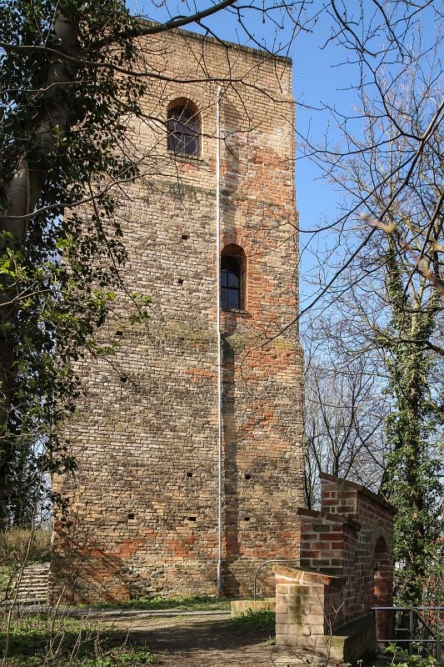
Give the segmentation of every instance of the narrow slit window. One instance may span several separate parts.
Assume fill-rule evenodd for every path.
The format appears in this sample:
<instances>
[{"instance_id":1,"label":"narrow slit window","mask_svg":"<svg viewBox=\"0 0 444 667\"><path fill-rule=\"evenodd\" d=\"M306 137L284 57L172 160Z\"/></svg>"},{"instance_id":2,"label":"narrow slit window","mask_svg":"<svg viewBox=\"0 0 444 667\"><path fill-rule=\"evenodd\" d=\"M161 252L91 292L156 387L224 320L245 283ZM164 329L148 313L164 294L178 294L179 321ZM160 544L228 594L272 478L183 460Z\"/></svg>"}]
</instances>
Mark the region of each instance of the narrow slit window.
<instances>
[{"instance_id":1,"label":"narrow slit window","mask_svg":"<svg viewBox=\"0 0 444 667\"><path fill-rule=\"evenodd\" d=\"M220 302L222 310L241 310L245 308L245 253L241 247L233 244L225 247L222 253L221 260L220 293Z\"/></svg>"},{"instance_id":2,"label":"narrow slit window","mask_svg":"<svg viewBox=\"0 0 444 667\"><path fill-rule=\"evenodd\" d=\"M237 309L241 309L241 272L239 264L235 258L231 257L222 257L221 280L221 307L226 310Z\"/></svg>"}]
</instances>

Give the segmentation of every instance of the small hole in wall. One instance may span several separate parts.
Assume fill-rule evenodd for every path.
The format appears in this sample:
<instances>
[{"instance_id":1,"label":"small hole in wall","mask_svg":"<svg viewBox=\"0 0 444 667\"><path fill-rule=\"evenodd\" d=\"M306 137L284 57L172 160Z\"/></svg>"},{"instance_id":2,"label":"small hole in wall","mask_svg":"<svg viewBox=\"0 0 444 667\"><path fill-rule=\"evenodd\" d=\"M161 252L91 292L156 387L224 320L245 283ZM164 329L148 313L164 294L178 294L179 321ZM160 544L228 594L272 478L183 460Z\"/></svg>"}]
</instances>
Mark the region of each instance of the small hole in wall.
<instances>
[{"instance_id":1,"label":"small hole in wall","mask_svg":"<svg viewBox=\"0 0 444 667\"><path fill-rule=\"evenodd\" d=\"M189 235L187 234L182 234L181 238L183 239L181 240L187 240L189 239Z\"/></svg>"},{"instance_id":2,"label":"small hole in wall","mask_svg":"<svg viewBox=\"0 0 444 667\"><path fill-rule=\"evenodd\" d=\"M191 478L193 475L193 473L191 472L187 472L187 477Z\"/></svg>"},{"instance_id":3,"label":"small hole in wall","mask_svg":"<svg viewBox=\"0 0 444 667\"><path fill-rule=\"evenodd\" d=\"M245 479L248 480L252 479L251 478L251 474L250 473L246 473L245 475Z\"/></svg>"},{"instance_id":4,"label":"small hole in wall","mask_svg":"<svg viewBox=\"0 0 444 667\"><path fill-rule=\"evenodd\" d=\"M122 383L126 383L128 381L128 377L126 376L122 376L121 375L120 380Z\"/></svg>"},{"instance_id":5,"label":"small hole in wall","mask_svg":"<svg viewBox=\"0 0 444 667\"><path fill-rule=\"evenodd\" d=\"M184 279L180 278L179 278L177 282L178 282L179 285L182 285L184 283Z\"/></svg>"},{"instance_id":6,"label":"small hole in wall","mask_svg":"<svg viewBox=\"0 0 444 667\"><path fill-rule=\"evenodd\" d=\"M188 522L189 521L195 522L197 518L198 517L193 516L189 516L188 518Z\"/></svg>"},{"instance_id":7,"label":"small hole in wall","mask_svg":"<svg viewBox=\"0 0 444 667\"><path fill-rule=\"evenodd\" d=\"M132 520L135 519L135 514L133 513L129 513L128 516L128 520Z\"/></svg>"},{"instance_id":8,"label":"small hole in wall","mask_svg":"<svg viewBox=\"0 0 444 667\"><path fill-rule=\"evenodd\" d=\"M250 521L250 517L245 517L244 520L248 522Z\"/></svg>"},{"instance_id":9,"label":"small hole in wall","mask_svg":"<svg viewBox=\"0 0 444 667\"><path fill-rule=\"evenodd\" d=\"M118 337L124 336L123 335L123 331L117 330L119 331L116 331L115 335Z\"/></svg>"}]
</instances>

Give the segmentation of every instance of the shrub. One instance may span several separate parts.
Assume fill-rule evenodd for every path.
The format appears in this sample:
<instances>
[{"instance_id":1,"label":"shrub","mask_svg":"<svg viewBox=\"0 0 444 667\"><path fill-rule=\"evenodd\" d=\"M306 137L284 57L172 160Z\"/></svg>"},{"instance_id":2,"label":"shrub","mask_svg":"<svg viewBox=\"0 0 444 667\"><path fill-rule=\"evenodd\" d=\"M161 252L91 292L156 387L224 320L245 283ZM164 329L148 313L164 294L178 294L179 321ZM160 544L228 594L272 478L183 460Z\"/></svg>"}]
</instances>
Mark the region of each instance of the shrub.
<instances>
[{"instance_id":1,"label":"shrub","mask_svg":"<svg viewBox=\"0 0 444 667\"><path fill-rule=\"evenodd\" d=\"M435 658L431 655L423 655L419 653L414 653L410 654L407 650L401 648L395 644L389 644L383 651L391 656L392 660L391 659L392 665L396 663L397 667L437 667L438 664Z\"/></svg>"},{"instance_id":2,"label":"shrub","mask_svg":"<svg viewBox=\"0 0 444 667\"><path fill-rule=\"evenodd\" d=\"M0 534L0 565L5 566L13 566L24 561L28 552L27 562L44 562L50 559L51 531L40 529L33 531L21 528L12 528Z\"/></svg>"},{"instance_id":3,"label":"shrub","mask_svg":"<svg viewBox=\"0 0 444 667\"><path fill-rule=\"evenodd\" d=\"M233 624L253 630L266 632L273 636L275 632L275 611L263 610L255 611L248 609L245 613L232 619Z\"/></svg>"}]
</instances>

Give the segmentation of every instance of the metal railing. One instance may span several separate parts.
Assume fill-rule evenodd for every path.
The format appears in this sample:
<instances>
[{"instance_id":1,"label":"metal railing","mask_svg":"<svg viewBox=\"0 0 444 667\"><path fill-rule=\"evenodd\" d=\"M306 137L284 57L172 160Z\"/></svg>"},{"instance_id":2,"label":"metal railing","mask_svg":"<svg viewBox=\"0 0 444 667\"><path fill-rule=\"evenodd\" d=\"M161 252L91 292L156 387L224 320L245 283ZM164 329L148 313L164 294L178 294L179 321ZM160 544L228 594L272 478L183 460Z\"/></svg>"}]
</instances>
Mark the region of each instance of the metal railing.
<instances>
[{"instance_id":1,"label":"metal railing","mask_svg":"<svg viewBox=\"0 0 444 667\"><path fill-rule=\"evenodd\" d=\"M402 607L373 607L376 617L377 640L379 644L396 644L401 648L406 647L410 654L415 652L432 654L432 650L438 663L444 654L444 606L421 606L412 608ZM380 637L378 630L379 613L391 614L395 617L385 624L394 630L394 637Z\"/></svg>"},{"instance_id":2,"label":"metal railing","mask_svg":"<svg viewBox=\"0 0 444 667\"><path fill-rule=\"evenodd\" d=\"M257 595L257 580L259 572L262 568L271 564L287 563L295 563L299 564L299 560L295 559L273 559L262 562L256 569L254 573L253 594L253 600L256 601Z\"/></svg>"}]
</instances>

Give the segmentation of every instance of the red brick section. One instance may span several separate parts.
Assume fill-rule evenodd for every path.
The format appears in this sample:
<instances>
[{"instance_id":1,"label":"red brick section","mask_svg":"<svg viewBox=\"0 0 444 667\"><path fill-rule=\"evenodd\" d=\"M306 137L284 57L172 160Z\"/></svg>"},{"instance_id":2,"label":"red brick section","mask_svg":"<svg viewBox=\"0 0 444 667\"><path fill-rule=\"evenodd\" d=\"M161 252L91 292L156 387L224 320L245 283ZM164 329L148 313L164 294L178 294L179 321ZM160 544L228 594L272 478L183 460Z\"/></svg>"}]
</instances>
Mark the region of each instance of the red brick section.
<instances>
[{"instance_id":1,"label":"red brick section","mask_svg":"<svg viewBox=\"0 0 444 667\"><path fill-rule=\"evenodd\" d=\"M393 566L392 558L393 536L393 509L376 495L361 486L322 473L322 509L318 512L301 509L297 512L301 519L301 549L300 568L296 570L277 567L277 628L278 644L296 644L310 648L314 646L325 646L325 635L343 625L368 616L373 606L388 606L392 604ZM382 613L379 617L378 633L380 637L388 637L390 632L389 618ZM321 616L324 620L321 633L319 621Z\"/></svg>"},{"instance_id":2,"label":"red brick section","mask_svg":"<svg viewBox=\"0 0 444 667\"><path fill-rule=\"evenodd\" d=\"M236 243L246 254L246 302L243 312L223 312L223 577L225 593L250 595L256 566L270 559L298 559L301 530L295 509L303 503L303 393L302 356L296 325L286 329L297 313L298 244L294 178L294 103L291 91L291 63L286 59L183 32L168 33L141 39L152 70L166 78L152 78L145 100L146 123L133 123L133 150L145 178L123 187L119 217L129 256L122 273L128 292L117 295L113 318L99 330L99 344L116 346L112 358L84 356L76 368L83 379L85 394L78 401L76 414L64 430L68 447L79 463L74 477L55 481L55 488L70 500L70 529L57 524L53 568L54 591L60 591L69 578L71 597L83 601L120 599L153 594L216 594L218 499L216 280L216 95L221 85L222 166L221 170L222 246ZM165 124L168 106L176 99L190 99L199 110L202 121L201 153L198 157L175 156L168 151ZM127 320L133 291L152 296L150 321L129 326ZM259 592L274 591L274 578L265 567L259 581Z\"/></svg>"}]
</instances>

